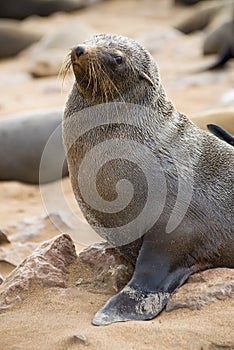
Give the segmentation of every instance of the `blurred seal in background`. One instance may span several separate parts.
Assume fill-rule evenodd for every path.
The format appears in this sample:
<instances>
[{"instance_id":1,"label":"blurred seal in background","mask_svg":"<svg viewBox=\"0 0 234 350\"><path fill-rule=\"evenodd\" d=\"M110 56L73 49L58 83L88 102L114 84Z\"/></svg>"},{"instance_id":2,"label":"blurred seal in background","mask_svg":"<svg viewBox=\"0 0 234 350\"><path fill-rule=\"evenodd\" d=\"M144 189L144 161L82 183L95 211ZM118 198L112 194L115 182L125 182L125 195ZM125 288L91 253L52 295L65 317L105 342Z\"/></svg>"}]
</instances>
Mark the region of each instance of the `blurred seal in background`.
<instances>
[{"instance_id":1,"label":"blurred seal in background","mask_svg":"<svg viewBox=\"0 0 234 350\"><path fill-rule=\"evenodd\" d=\"M61 128L61 124L63 111L62 110L40 111L30 112L12 116L0 120L0 180L5 181L13 180L32 184L45 183L51 182L60 179L68 174L67 166L65 160L65 155L62 143ZM41 160L43 153L43 168L41 165ZM48 148L45 148L49 139L50 141Z\"/></svg>"}]
</instances>

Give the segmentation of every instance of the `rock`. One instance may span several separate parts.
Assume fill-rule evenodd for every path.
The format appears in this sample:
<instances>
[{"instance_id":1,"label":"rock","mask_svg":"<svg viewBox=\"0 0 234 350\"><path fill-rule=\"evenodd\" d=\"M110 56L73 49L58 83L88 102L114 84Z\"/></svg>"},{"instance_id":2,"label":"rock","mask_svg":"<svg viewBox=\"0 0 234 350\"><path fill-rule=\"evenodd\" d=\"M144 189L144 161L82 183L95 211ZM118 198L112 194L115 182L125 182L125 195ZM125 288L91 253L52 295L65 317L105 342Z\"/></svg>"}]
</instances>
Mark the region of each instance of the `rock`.
<instances>
[{"instance_id":1,"label":"rock","mask_svg":"<svg viewBox=\"0 0 234 350\"><path fill-rule=\"evenodd\" d=\"M36 286L47 287L58 287L65 288L68 277L68 267L77 257L74 245L69 235L63 234L45 242L39 247L8 276L0 288L0 310L2 310L10 307L18 301L22 300L24 296L24 293Z\"/></svg>"},{"instance_id":2,"label":"rock","mask_svg":"<svg viewBox=\"0 0 234 350\"><path fill-rule=\"evenodd\" d=\"M36 77L40 77L53 76L58 74L61 68L61 66L67 54L69 49L82 42L87 39L95 33L94 29L85 24L81 23L76 21L70 21L63 26L59 29L45 37L36 45L30 50L30 58L32 62L29 71L32 76Z\"/></svg>"},{"instance_id":3,"label":"rock","mask_svg":"<svg viewBox=\"0 0 234 350\"><path fill-rule=\"evenodd\" d=\"M21 244L23 243L17 242L13 242L13 243L6 245L0 247L0 262L4 262L11 265L14 268L19 264L27 257L38 247L38 243L28 242Z\"/></svg>"},{"instance_id":4,"label":"rock","mask_svg":"<svg viewBox=\"0 0 234 350\"><path fill-rule=\"evenodd\" d=\"M79 254L79 260L82 265L84 270L86 270L86 273L81 276L77 280L77 285L82 285L87 284L92 291L92 287L96 291L97 287L105 290L105 292L117 292L123 288L127 284L131 277L133 273L134 268L132 264L123 257L115 248L111 247L108 243L104 242L105 243L97 243L90 246ZM87 269L90 271L87 273ZM87 276L89 277L87 280Z\"/></svg>"},{"instance_id":5,"label":"rock","mask_svg":"<svg viewBox=\"0 0 234 350\"><path fill-rule=\"evenodd\" d=\"M0 310L6 309L24 298L26 292L36 286L47 287L59 287L63 288L76 285L79 288L85 288L92 292L99 291L112 294L121 290L129 282L134 270L134 266L128 261L114 248L107 243L97 243L90 246L81 252L77 258L74 245L70 237L66 234L63 234L45 242L40 246L26 259L16 268L9 275L2 283L0 287ZM206 305L216 301L234 297L234 270L226 268L218 268L201 272L190 276L187 283L178 289L178 290L170 299L166 307L166 312L181 308L187 308L192 310L199 309ZM83 338L80 341L87 343ZM74 342L78 341L73 337Z\"/></svg>"},{"instance_id":6,"label":"rock","mask_svg":"<svg viewBox=\"0 0 234 350\"><path fill-rule=\"evenodd\" d=\"M7 237L7 236L4 232L0 230L0 245L3 244L10 243L10 242Z\"/></svg>"},{"instance_id":7,"label":"rock","mask_svg":"<svg viewBox=\"0 0 234 350\"><path fill-rule=\"evenodd\" d=\"M0 286L2 284L4 280L2 275L0 273Z\"/></svg>"},{"instance_id":8,"label":"rock","mask_svg":"<svg viewBox=\"0 0 234 350\"><path fill-rule=\"evenodd\" d=\"M134 271L134 266L128 261L114 248L105 242L94 244L90 246L79 254L76 270L76 286L82 288L86 286L89 291L96 293L98 289L103 292L111 293L120 291L129 281ZM217 300L229 298L233 297L234 289L234 270L226 268L220 268L216 269L208 270L190 276L187 283L178 289L178 290L170 299L166 307L167 312L180 308L198 309Z\"/></svg>"},{"instance_id":9,"label":"rock","mask_svg":"<svg viewBox=\"0 0 234 350\"><path fill-rule=\"evenodd\" d=\"M7 276L15 269L16 265L14 265L6 261L0 259L0 272L4 279Z\"/></svg>"},{"instance_id":10,"label":"rock","mask_svg":"<svg viewBox=\"0 0 234 350\"><path fill-rule=\"evenodd\" d=\"M174 295L170 298L165 310L169 312L181 308L187 308L193 310L197 310L218 300L223 300L231 298L234 298L234 270L226 268L217 268L197 273L189 277L188 282L181 286Z\"/></svg>"},{"instance_id":11,"label":"rock","mask_svg":"<svg viewBox=\"0 0 234 350\"><path fill-rule=\"evenodd\" d=\"M51 238L57 235L61 232L67 232L70 228L63 218L61 213L57 213L53 212L55 213L50 213L46 215L42 215L38 217L33 217L27 218L13 225L7 226L9 227L4 228L4 232L6 233L9 238L11 242L28 242L33 240L33 242L41 242L49 238Z\"/></svg>"},{"instance_id":12,"label":"rock","mask_svg":"<svg viewBox=\"0 0 234 350\"><path fill-rule=\"evenodd\" d=\"M74 343L88 345L89 343L86 336L82 334L75 334L72 338L74 341Z\"/></svg>"},{"instance_id":13,"label":"rock","mask_svg":"<svg viewBox=\"0 0 234 350\"><path fill-rule=\"evenodd\" d=\"M0 270L3 273L1 269L6 270L6 266L1 267L2 263L10 264L7 270L12 271L20 262L26 258L37 248L39 243L44 241L47 239L54 237L63 232L69 232L70 228L63 218L61 213L50 213L50 214L27 218L13 225L8 226L3 229L3 231L0 230ZM10 244L1 244L1 236L4 243L8 236Z\"/></svg>"},{"instance_id":14,"label":"rock","mask_svg":"<svg viewBox=\"0 0 234 350\"><path fill-rule=\"evenodd\" d=\"M73 240L85 246L100 240L100 236L94 231L88 223L81 219L80 216L73 212L67 204L66 197L62 191L62 188L60 182L55 182L51 184L41 185L40 190L46 210L48 214L35 217L26 218L13 225L1 228L13 244L6 246L0 248L0 261L2 259L10 262L16 265L36 248L36 242L40 242L65 232L70 234ZM25 246L26 248L26 255L22 255ZM6 260L6 254L12 258ZM18 257L18 252L20 252L20 257Z\"/></svg>"},{"instance_id":15,"label":"rock","mask_svg":"<svg viewBox=\"0 0 234 350\"><path fill-rule=\"evenodd\" d=\"M76 344L77 346L81 345L88 346L89 344L89 343L86 336L82 334L76 334L72 336L71 336L68 341L67 343L71 346L71 345Z\"/></svg>"}]
</instances>

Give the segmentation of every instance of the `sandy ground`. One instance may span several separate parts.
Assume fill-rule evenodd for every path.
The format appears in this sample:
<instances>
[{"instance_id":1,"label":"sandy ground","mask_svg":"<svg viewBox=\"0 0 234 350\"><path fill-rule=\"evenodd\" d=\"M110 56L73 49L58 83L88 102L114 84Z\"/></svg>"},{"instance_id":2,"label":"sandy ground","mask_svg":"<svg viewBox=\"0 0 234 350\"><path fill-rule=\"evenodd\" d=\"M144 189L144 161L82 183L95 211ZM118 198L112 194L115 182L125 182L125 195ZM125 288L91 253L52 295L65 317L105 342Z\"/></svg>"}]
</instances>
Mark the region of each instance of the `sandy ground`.
<instances>
[{"instance_id":1,"label":"sandy ground","mask_svg":"<svg viewBox=\"0 0 234 350\"><path fill-rule=\"evenodd\" d=\"M233 349L234 339L234 301L221 301L206 307L199 311L175 311L171 313L164 312L154 320L146 322L129 322L100 328L92 326L90 322L95 312L110 297L100 292L91 293L75 287L66 289L32 290L24 302L0 315L1 332L0 343L0 350L40 350L78 349L86 347L93 349L159 349L198 350ZM171 26L192 9L176 9L171 6L169 0L125 0L110 0L88 9L72 14L57 14L47 18L28 18L24 26L30 30L40 30L45 33L72 19L90 24L95 28L96 32L113 32L133 37L143 42L151 51L159 65L163 82L168 95L179 110L191 116L205 110L231 107L224 103L223 96L234 87L233 60L226 69L218 72L195 73L196 69L205 66L214 59L201 57L201 46L204 33L197 33L188 38L173 31ZM0 61L0 117L6 117L12 113L54 107L63 107L73 82L73 77L67 79L63 88L57 77L34 79L28 73L29 61L24 54L12 59ZM44 206L39 187L12 182L0 182L0 229L15 224L23 220L45 214L48 207ZM69 179L63 179L62 185L71 209L81 218L72 194ZM0 274L6 276L12 268L0 263ZM77 249L82 249L86 242L77 236ZM50 238L50 232L42 236L42 240ZM82 339L75 341L73 335L77 335Z\"/></svg>"}]
</instances>

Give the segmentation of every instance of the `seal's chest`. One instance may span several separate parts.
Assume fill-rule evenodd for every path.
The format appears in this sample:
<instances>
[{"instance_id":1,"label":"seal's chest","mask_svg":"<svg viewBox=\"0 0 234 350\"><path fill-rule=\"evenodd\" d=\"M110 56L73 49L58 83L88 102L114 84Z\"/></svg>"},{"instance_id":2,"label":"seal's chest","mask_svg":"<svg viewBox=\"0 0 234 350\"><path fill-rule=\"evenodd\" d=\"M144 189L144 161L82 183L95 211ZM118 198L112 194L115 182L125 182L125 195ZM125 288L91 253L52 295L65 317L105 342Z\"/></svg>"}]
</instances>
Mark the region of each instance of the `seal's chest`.
<instances>
[{"instance_id":1,"label":"seal's chest","mask_svg":"<svg viewBox=\"0 0 234 350\"><path fill-rule=\"evenodd\" d=\"M123 132L119 133L120 137L118 137L117 129L113 130L100 128L99 131L102 138L97 139L97 134L90 135L85 135L73 145L68 153L68 160L73 187L76 197L87 220L99 234L112 243L116 244L116 238L126 244L140 237L151 228L156 221L162 211L165 202L166 186L166 181L158 159L154 153L147 146L128 137L123 137Z\"/></svg>"},{"instance_id":2,"label":"seal's chest","mask_svg":"<svg viewBox=\"0 0 234 350\"><path fill-rule=\"evenodd\" d=\"M149 113L139 106L130 106L126 111L126 105L116 110L115 104L112 109L108 105L104 111L102 106L91 110L86 110L79 114L66 119L64 125L64 138L72 184L76 197L87 220L99 234L115 245L121 245L130 243L145 234L157 221L163 210L167 195L167 183L154 136L151 125L147 120Z\"/></svg>"}]
</instances>

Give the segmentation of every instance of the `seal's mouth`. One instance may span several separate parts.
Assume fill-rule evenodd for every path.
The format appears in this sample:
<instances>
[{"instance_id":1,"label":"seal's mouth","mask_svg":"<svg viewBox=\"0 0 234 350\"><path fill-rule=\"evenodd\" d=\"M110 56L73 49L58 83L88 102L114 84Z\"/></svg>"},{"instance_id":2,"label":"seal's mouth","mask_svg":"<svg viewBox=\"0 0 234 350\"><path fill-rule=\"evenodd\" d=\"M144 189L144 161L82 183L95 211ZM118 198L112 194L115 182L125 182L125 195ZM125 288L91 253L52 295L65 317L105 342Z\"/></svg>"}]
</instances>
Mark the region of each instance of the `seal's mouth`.
<instances>
[{"instance_id":1,"label":"seal's mouth","mask_svg":"<svg viewBox=\"0 0 234 350\"><path fill-rule=\"evenodd\" d=\"M59 75L61 76L63 83L65 79L68 72L69 72L72 66L73 70L77 81L78 80L83 79L85 75L89 76L90 57L89 50L84 47L86 46L77 46L79 47L72 48L65 59L60 71Z\"/></svg>"},{"instance_id":2,"label":"seal's mouth","mask_svg":"<svg viewBox=\"0 0 234 350\"><path fill-rule=\"evenodd\" d=\"M121 97L118 84L119 80L118 75L116 72L117 68L121 65L123 59L119 52L113 55L109 54L97 49L96 47L84 45L79 45L72 49L68 55L60 72L63 81L72 66L79 92L89 100L103 102L108 102L113 99L118 95Z\"/></svg>"},{"instance_id":3,"label":"seal's mouth","mask_svg":"<svg viewBox=\"0 0 234 350\"><path fill-rule=\"evenodd\" d=\"M80 69L86 71L90 64L90 49L89 49L84 46L77 46L77 47L72 49L71 54L71 62L74 70Z\"/></svg>"}]
</instances>

